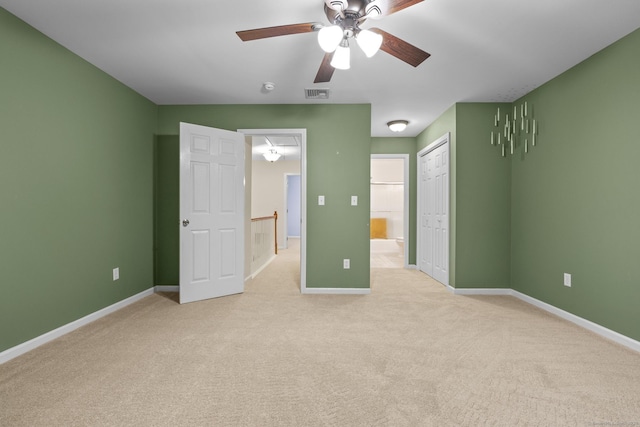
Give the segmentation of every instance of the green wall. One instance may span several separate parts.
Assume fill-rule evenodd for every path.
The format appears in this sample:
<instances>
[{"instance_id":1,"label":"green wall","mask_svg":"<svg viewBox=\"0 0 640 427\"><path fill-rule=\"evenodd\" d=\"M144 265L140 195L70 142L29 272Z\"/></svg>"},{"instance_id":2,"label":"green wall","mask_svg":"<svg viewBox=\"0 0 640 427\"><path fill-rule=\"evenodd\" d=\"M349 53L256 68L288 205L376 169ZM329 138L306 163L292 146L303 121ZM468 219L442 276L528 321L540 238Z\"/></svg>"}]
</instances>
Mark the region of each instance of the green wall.
<instances>
[{"instance_id":1,"label":"green wall","mask_svg":"<svg viewBox=\"0 0 640 427\"><path fill-rule=\"evenodd\" d=\"M451 107L431 125L417 137L418 152L450 131L450 264L450 286L458 288L508 288L510 284L510 162L490 145L490 133L493 129L493 117L498 106L505 108L511 104L480 103L458 103Z\"/></svg>"},{"instance_id":2,"label":"green wall","mask_svg":"<svg viewBox=\"0 0 640 427\"><path fill-rule=\"evenodd\" d=\"M158 107L0 8L0 55L3 59L0 83L0 201L0 290L0 352L135 294L155 284L177 284L178 240L173 222L177 217L178 122L183 121L232 130L240 128L307 128L308 145L308 224L307 287L369 288L369 182L371 153L410 153L415 168L415 154L445 133L451 132L450 285L460 288L509 287L631 337L640 340L640 262L640 231L636 219L640 210L637 119L640 115L640 29L524 97L539 123L538 145L527 155L501 158L487 139L497 104L455 104L416 138L370 138L370 105L219 105ZM564 271L573 275L573 288L561 286ZM113 283L110 270L120 266L121 279ZM315 203L319 194L325 194L328 204L321 208ZM342 270L342 258L352 258L352 269ZM359 195L360 205L349 206L349 195ZM410 249L410 260L415 261L415 242ZM410 223L415 236L415 216ZM415 188L410 202L415 206Z\"/></svg>"},{"instance_id":3,"label":"green wall","mask_svg":"<svg viewBox=\"0 0 640 427\"><path fill-rule=\"evenodd\" d=\"M375 137L371 139L371 154L409 154L409 182L407 184L409 188L409 236L405 236L405 241L408 241L409 261L410 265L416 265L416 234L417 194L416 189L417 185L417 162L416 151L417 143L416 138L404 137Z\"/></svg>"},{"instance_id":4,"label":"green wall","mask_svg":"<svg viewBox=\"0 0 640 427\"><path fill-rule=\"evenodd\" d=\"M640 142L638 127L640 111L640 29L609 47L529 94L517 103L527 101L540 125L537 146L524 158L512 157L512 288L630 337L640 341L640 227L638 221L640 217ZM563 272L572 274L572 288L563 287Z\"/></svg>"},{"instance_id":5,"label":"green wall","mask_svg":"<svg viewBox=\"0 0 640 427\"><path fill-rule=\"evenodd\" d=\"M159 106L159 134L169 136L178 134L180 121L230 130L242 129L307 128L307 266L306 285L310 288L369 288L369 224L370 128L371 113L369 105L213 105L191 106ZM170 226L158 228L159 243L171 241L169 235L176 231ZM351 269L344 270L341 263L344 258L351 258ZM350 206L350 195L359 196L359 205L355 207ZM317 206L317 195L325 195L326 206ZM164 250L166 254L173 249L157 247L157 253ZM178 247L174 247L174 259L178 258ZM157 276L156 280L166 280Z\"/></svg>"},{"instance_id":6,"label":"green wall","mask_svg":"<svg viewBox=\"0 0 640 427\"><path fill-rule=\"evenodd\" d=\"M157 136L154 152L154 248L154 285L179 285L179 279L179 153L179 136Z\"/></svg>"},{"instance_id":7,"label":"green wall","mask_svg":"<svg viewBox=\"0 0 640 427\"><path fill-rule=\"evenodd\" d=\"M0 8L0 56L2 60L0 84L0 128L3 132L0 147L0 291L0 352L149 288L153 285L152 246L152 150L157 121L157 107L150 102ZM112 282L113 267L120 267L120 281Z\"/></svg>"},{"instance_id":8,"label":"green wall","mask_svg":"<svg viewBox=\"0 0 640 427\"><path fill-rule=\"evenodd\" d=\"M509 288L510 282L510 158L502 157L497 147L491 147L490 134L494 127L494 116L499 106L504 112L509 104L481 103L458 103L456 107L456 124L457 128L456 149L456 235L455 239L456 275L455 288Z\"/></svg>"}]
</instances>

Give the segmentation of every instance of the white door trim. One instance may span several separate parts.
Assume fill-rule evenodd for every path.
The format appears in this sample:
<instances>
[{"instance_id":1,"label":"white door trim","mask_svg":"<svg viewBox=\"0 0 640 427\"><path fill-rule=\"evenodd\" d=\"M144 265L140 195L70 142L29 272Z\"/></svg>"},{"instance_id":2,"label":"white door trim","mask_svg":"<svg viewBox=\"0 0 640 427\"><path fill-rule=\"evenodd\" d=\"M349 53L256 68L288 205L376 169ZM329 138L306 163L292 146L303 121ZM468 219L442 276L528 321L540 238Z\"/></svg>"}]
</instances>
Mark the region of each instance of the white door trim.
<instances>
[{"instance_id":1,"label":"white door trim","mask_svg":"<svg viewBox=\"0 0 640 427\"><path fill-rule=\"evenodd\" d=\"M300 156L301 196L301 220L300 253L300 281L302 294L306 289L306 212L307 208L306 201L306 191L307 187L306 183L307 177L306 173L307 165L306 153L307 135L306 129L239 129L237 130L247 136L276 135L299 135L301 148Z\"/></svg>"},{"instance_id":2,"label":"white door trim","mask_svg":"<svg viewBox=\"0 0 640 427\"><path fill-rule=\"evenodd\" d=\"M409 154L371 154L371 159L404 159L403 171L404 187L404 196L403 194L404 202L403 221L404 249L404 267L409 269L409 249L411 240L411 236L409 234L409 215L410 211L409 202L410 200L409 191L410 184L409 179Z\"/></svg>"},{"instance_id":3,"label":"white door trim","mask_svg":"<svg viewBox=\"0 0 640 427\"><path fill-rule=\"evenodd\" d=\"M443 135L417 153L417 198L416 237L417 241L416 248L416 264L419 271L420 269L420 259L421 252L420 243L421 241L420 236L421 228L420 223L422 215L421 208L422 187L421 180L420 164L421 158L437 148L447 144L447 167L449 174L449 178L447 181L447 190L449 206L447 208L447 224L448 240L446 258L447 256L447 273L444 285L449 287L450 267L449 249L451 244L450 220L451 212L450 206L451 206L450 188L451 184L451 157L450 133L448 132Z\"/></svg>"}]
</instances>

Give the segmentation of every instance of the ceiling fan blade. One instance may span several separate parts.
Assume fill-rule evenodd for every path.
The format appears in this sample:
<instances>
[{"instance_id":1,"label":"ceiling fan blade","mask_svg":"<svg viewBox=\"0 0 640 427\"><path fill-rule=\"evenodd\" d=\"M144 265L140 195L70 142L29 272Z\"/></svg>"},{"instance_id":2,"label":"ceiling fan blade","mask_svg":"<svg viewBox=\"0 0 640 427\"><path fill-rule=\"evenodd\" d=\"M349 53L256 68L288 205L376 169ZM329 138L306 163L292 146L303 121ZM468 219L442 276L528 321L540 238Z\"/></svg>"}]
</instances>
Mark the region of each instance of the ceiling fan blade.
<instances>
[{"instance_id":1,"label":"ceiling fan blade","mask_svg":"<svg viewBox=\"0 0 640 427\"><path fill-rule=\"evenodd\" d=\"M415 67L419 65L430 56L430 54L416 47L401 39L378 28L372 28L369 30L383 36L383 41L380 49L389 54Z\"/></svg>"},{"instance_id":2,"label":"ceiling fan blade","mask_svg":"<svg viewBox=\"0 0 640 427\"><path fill-rule=\"evenodd\" d=\"M330 52L325 54L315 79L313 83L324 83L330 81L335 70L335 68L330 64L334 54L334 52Z\"/></svg>"},{"instance_id":3,"label":"ceiling fan blade","mask_svg":"<svg viewBox=\"0 0 640 427\"><path fill-rule=\"evenodd\" d=\"M420 3L425 0L387 0L387 5L386 9L383 14L383 15L387 16L414 5Z\"/></svg>"},{"instance_id":4,"label":"ceiling fan blade","mask_svg":"<svg viewBox=\"0 0 640 427\"><path fill-rule=\"evenodd\" d=\"M301 23L299 24L295 24L255 29L242 31L237 31L236 33L243 41L247 41L272 37L295 34L313 32L318 24L316 23Z\"/></svg>"}]
</instances>

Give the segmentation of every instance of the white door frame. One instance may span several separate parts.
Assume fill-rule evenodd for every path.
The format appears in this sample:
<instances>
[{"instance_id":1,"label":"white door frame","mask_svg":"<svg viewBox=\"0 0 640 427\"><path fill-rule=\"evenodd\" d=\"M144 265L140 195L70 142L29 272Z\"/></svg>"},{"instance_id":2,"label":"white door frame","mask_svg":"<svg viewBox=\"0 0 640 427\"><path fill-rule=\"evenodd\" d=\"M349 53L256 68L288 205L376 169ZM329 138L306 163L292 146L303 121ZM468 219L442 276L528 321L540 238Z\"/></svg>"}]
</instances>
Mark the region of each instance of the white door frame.
<instances>
[{"instance_id":1,"label":"white door frame","mask_svg":"<svg viewBox=\"0 0 640 427\"><path fill-rule=\"evenodd\" d=\"M420 236L421 228L420 223L422 216L421 208L422 194L423 192L420 167L420 162L421 158L437 148L446 144L447 148L447 168L449 175L447 182L447 197L449 204L447 208L447 214L446 218L447 224L447 237L448 241L445 255L447 260L447 273L444 285L449 286L450 267L449 250L451 242L450 220L451 210L450 208L451 204L450 190L451 182L451 157L450 133L448 132L421 150L417 154L417 213L416 224L417 222L416 237L417 242L416 249L416 264L419 271L420 269L420 259L421 252L420 243L421 241Z\"/></svg>"},{"instance_id":2,"label":"white door frame","mask_svg":"<svg viewBox=\"0 0 640 427\"><path fill-rule=\"evenodd\" d=\"M409 249L411 240L411 236L409 234L409 210L410 212L409 203L409 188L410 184L409 179L409 154L371 154L371 159L402 159L404 164L403 167L404 192L403 197L404 201L403 222L404 250L404 267L409 269Z\"/></svg>"},{"instance_id":3,"label":"white door frame","mask_svg":"<svg viewBox=\"0 0 640 427\"><path fill-rule=\"evenodd\" d=\"M300 155L301 197L301 220L300 253L300 282L301 290L302 294L306 288L306 212L307 208L306 203L306 172L307 166L306 153L307 133L306 129L237 129L246 136L267 136L290 135L295 135L300 137L300 144L301 148Z\"/></svg>"}]
</instances>

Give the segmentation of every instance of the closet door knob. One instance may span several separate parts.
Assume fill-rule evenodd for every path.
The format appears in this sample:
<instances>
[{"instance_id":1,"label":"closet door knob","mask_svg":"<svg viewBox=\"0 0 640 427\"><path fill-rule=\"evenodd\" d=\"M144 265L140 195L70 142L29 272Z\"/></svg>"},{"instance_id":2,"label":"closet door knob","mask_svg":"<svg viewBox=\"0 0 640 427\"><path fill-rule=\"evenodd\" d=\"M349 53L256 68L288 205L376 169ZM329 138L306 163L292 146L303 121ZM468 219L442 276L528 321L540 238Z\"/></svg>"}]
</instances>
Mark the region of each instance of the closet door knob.
<instances>
[{"instance_id":1,"label":"closet door knob","mask_svg":"<svg viewBox=\"0 0 640 427\"><path fill-rule=\"evenodd\" d=\"M182 222L183 227L187 227L189 224L190 223L188 219L184 219Z\"/></svg>"}]
</instances>

